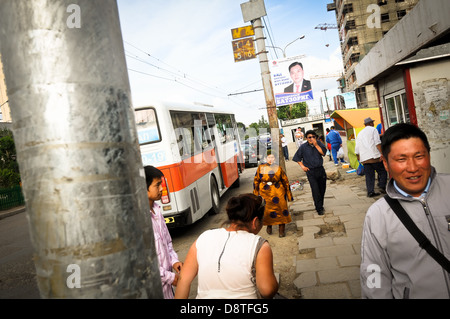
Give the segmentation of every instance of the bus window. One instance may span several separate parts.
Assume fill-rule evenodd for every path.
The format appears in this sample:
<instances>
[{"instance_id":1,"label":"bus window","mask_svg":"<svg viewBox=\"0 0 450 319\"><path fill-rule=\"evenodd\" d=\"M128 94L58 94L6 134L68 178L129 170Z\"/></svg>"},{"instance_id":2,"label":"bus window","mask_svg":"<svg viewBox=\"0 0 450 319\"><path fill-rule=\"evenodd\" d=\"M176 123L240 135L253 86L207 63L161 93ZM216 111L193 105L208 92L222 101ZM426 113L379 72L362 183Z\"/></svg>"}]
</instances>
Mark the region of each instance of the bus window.
<instances>
[{"instance_id":1,"label":"bus window","mask_svg":"<svg viewBox=\"0 0 450 319\"><path fill-rule=\"evenodd\" d=\"M208 129L207 125L203 125L205 126L202 126L202 149L205 150L210 148L213 147L212 144L212 137L211 133L212 133L210 129Z\"/></svg>"},{"instance_id":2,"label":"bus window","mask_svg":"<svg viewBox=\"0 0 450 319\"><path fill-rule=\"evenodd\" d=\"M161 136L158 122L155 109L151 108L147 108L143 109L135 109L135 119L138 135L139 144L141 145L146 144L153 143L161 141Z\"/></svg>"},{"instance_id":3,"label":"bus window","mask_svg":"<svg viewBox=\"0 0 450 319\"><path fill-rule=\"evenodd\" d=\"M218 113L214 114L215 118L217 124L216 125L219 135L219 139L222 144L226 143L227 142L235 140L235 138L233 124L231 115L227 114L216 114Z\"/></svg>"},{"instance_id":4,"label":"bus window","mask_svg":"<svg viewBox=\"0 0 450 319\"><path fill-rule=\"evenodd\" d=\"M203 113L173 112L171 112L172 123L177 137L177 142L179 149L180 155L183 159L200 153L211 145L211 139L207 131L206 119Z\"/></svg>"}]
</instances>

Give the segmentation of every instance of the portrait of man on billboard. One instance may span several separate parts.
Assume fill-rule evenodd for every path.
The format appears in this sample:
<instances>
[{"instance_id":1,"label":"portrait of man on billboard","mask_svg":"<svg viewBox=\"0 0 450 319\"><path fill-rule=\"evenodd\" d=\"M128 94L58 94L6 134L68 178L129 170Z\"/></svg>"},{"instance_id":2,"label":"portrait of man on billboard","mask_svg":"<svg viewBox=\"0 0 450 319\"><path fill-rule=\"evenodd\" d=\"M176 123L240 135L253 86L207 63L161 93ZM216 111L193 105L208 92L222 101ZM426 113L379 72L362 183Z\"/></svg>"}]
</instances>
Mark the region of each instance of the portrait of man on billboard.
<instances>
[{"instance_id":1,"label":"portrait of man on billboard","mask_svg":"<svg viewBox=\"0 0 450 319\"><path fill-rule=\"evenodd\" d=\"M304 54L303 56L295 56L277 60L273 60L270 65L271 77L274 88L275 103L277 107L306 101L315 99L313 98L312 81L305 79L305 73L308 74L304 69L304 65L309 63L301 59L305 58Z\"/></svg>"},{"instance_id":2,"label":"portrait of man on billboard","mask_svg":"<svg viewBox=\"0 0 450 319\"><path fill-rule=\"evenodd\" d=\"M305 92L311 90L311 82L308 80L304 79L304 71L302 63L298 62L295 62L289 65L289 73L293 83L284 89L284 93L298 93Z\"/></svg>"}]
</instances>

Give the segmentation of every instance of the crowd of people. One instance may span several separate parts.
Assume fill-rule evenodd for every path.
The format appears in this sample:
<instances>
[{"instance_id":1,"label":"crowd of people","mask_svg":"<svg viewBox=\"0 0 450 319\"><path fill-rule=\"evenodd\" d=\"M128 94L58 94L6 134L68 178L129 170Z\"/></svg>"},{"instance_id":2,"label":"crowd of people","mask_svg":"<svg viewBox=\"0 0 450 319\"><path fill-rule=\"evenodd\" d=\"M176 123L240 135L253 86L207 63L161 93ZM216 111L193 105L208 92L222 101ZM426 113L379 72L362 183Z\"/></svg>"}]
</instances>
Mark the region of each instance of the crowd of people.
<instances>
[{"instance_id":1,"label":"crowd of people","mask_svg":"<svg viewBox=\"0 0 450 319\"><path fill-rule=\"evenodd\" d=\"M450 198L447 193L450 188L450 175L438 173L431 164L429 143L424 132L412 124L397 124L382 132L374 128L374 121L368 117L364 121L365 128L357 135L355 150L358 160L364 166L367 197L383 195L367 210L364 222L361 246L361 282L362 298L450 298L449 258L450 254ZM268 241L257 235L265 225L270 236L274 226L278 225L279 237L286 237L286 225L292 221L288 203L293 199L287 174L277 163L274 155L269 150L265 162L257 167L253 183L253 193L243 194L230 198L226 207L228 222L221 227L206 231L200 235L190 248L183 264L172 247L172 241L157 201L161 198L161 171L151 166L145 166L145 172L156 247L159 262L164 298L188 298L193 280L198 277L197 298L241 299L272 298L276 295L279 287L274 272L272 249ZM307 176L317 214L324 215L324 199L327 178L322 159L328 155L337 163L337 150L343 144L333 127L325 136L318 136L314 130L307 131L292 159ZM374 272L367 272L375 266L376 274L380 276L381 284L368 285ZM374 191L376 171L380 194ZM402 214L411 217L410 225L403 221ZM422 239L416 241L417 233L421 233ZM410 230L416 225L418 230Z\"/></svg>"}]
</instances>

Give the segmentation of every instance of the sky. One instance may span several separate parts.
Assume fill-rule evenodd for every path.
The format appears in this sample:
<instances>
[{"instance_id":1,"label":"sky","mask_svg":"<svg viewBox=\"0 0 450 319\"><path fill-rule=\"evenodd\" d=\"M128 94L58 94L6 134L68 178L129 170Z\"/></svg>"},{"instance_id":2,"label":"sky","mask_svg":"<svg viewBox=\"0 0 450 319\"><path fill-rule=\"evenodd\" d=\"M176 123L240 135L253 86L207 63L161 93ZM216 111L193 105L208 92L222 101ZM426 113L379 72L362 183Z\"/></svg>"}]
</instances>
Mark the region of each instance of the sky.
<instances>
[{"instance_id":1,"label":"sky","mask_svg":"<svg viewBox=\"0 0 450 319\"><path fill-rule=\"evenodd\" d=\"M262 82L260 65L258 58L235 63L233 54L231 29L250 25L250 22L244 22L240 5L246 0L117 0L132 97L134 107L150 105L154 101L169 101L206 104L228 109L235 113L237 122L242 122L247 126L263 117L268 120ZM327 12L326 6L333 0L265 0L266 15L263 21L269 60L283 59L283 48L287 57L305 55L304 65L305 77L341 73L343 69L337 29L320 30L315 28L321 24L336 25L335 12ZM311 115L320 114L320 97L324 96L323 89L326 93L328 99L339 93L337 77L320 79L311 79L314 99L307 102ZM295 40L304 35L304 39Z\"/></svg>"}]
</instances>

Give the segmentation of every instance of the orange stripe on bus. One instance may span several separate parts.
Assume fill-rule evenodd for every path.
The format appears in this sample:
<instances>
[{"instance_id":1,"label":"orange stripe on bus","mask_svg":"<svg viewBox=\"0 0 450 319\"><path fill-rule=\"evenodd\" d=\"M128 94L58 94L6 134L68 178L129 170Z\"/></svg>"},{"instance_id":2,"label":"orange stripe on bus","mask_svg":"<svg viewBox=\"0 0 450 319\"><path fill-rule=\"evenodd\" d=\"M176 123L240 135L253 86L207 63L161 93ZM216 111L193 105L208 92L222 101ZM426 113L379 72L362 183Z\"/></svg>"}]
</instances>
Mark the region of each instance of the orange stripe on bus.
<instances>
[{"instance_id":1,"label":"orange stripe on bus","mask_svg":"<svg viewBox=\"0 0 450 319\"><path fill-rule=\"evenodd\" d=\"M236 163L237 163L237 156L234 156L234 157L225 162L220 164L223 175L222 173L224 179L224 183L226 187L230 187L233 183L238 177L239 175Z\"/></svg>"},{"instance_id":2,"label":"orange stripe on bus","mask_svg":"<svg viewBox=\"0 0 450 319\"><path fill-rule=\"evenodd\" d=\"M168 181L170 191L173 192L180 191L205 175L216 167L218 166L213 151L209 151L210 153L203 156L203 153L198 154L186 159L179 163L158 167L161 170Z\"/></svg>"}]
</instances>

